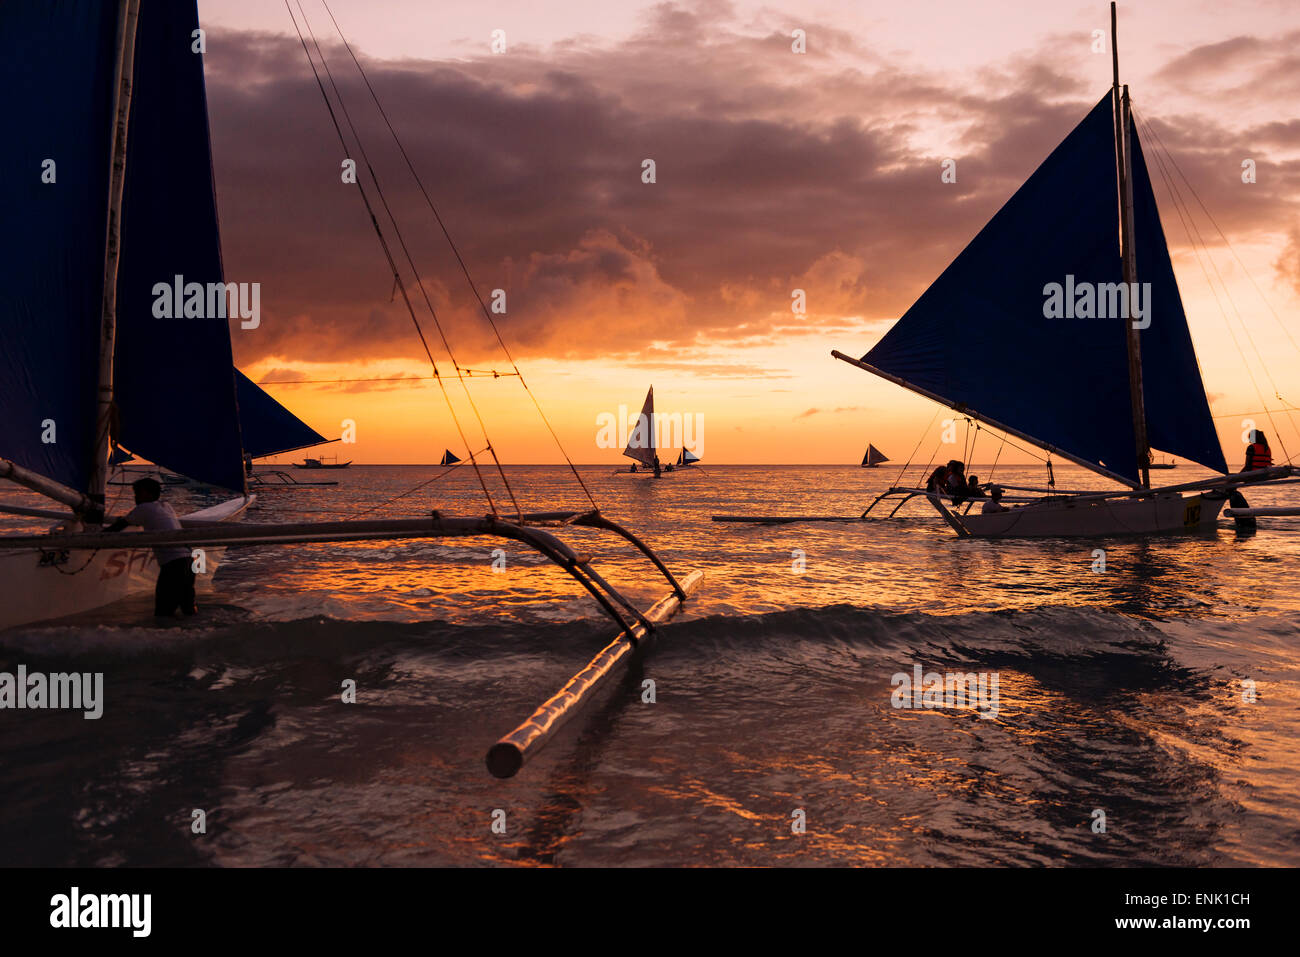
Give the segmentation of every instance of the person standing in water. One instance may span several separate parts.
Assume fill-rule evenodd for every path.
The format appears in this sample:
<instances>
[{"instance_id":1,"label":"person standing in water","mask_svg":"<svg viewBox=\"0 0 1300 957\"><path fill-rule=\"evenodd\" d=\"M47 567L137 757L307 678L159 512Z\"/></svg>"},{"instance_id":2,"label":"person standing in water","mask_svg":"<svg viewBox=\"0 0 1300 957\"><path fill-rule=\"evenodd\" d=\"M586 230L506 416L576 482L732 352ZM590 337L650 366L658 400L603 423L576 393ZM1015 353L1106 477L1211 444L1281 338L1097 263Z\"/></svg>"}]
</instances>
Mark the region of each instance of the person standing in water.
<instances>
[{"instance_id":1,"label":"person standing in water","mask_svg":"<svg viewBox=\"0 0 1300 957\"><path fill-rule=\"evenodd\" d=\"M154 547L153 551L160 569L155 590L155 616L173 618L178 607L185 616L196 615L195 580L190 547L180 545ZM170 504L161 501L162 486L155 479L146 477L132 483L136 506L127 515L117 520L104 531L118 532L130 525L139 526L147 531L166 531L182 529L182 524Z\"/></svg>"}]
</instances>

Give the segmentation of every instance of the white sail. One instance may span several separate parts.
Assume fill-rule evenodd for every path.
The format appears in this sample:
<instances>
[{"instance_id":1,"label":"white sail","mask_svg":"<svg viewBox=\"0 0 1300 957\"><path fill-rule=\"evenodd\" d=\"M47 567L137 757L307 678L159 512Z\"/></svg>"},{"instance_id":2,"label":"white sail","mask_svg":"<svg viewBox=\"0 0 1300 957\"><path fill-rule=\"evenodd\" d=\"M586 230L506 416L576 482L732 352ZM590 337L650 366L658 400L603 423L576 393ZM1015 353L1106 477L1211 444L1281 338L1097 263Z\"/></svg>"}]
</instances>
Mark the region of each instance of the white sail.
<instances>
[{"instance_id":1,"label":"white sail","mask_svg":"<svg viewBox=\"0 0 1300 957\"><path fill-rule=\"evenodd\" d=\"M623 454L649 467L653 467L656 461L653 386L650 386L641 411Z\"/></svg>"}]
</instances>

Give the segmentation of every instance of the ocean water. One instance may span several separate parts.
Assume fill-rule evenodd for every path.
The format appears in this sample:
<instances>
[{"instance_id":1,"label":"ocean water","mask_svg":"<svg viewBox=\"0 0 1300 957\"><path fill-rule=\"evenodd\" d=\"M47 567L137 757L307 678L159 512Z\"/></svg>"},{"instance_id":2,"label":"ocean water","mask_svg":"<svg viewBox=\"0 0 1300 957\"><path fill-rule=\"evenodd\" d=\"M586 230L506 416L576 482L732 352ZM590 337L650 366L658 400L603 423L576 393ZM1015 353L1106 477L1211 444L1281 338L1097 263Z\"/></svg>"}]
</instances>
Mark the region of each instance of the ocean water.
<instances>
[{"instance_id":1,"label":"ocean water","mask_svg":"<svg viewBox=\"0 0 1300 957\"><path fill-rule=\"evenodd\" d=\"M876 470L841 467L712 467L658 481L581 468L601 511L639 533L677 572L704 571L702 590L631 667L508 782L488 775L484 753L579 669L614 633L598 608L565 573L511 541L469 539L284 546L230 551L200 599L200 618L158 627L147 595L77 619L0 632L0 670L103 672L104 716L89 722L78 712L0 711L0 864L57 865L1300 865L1300 519L1262 518L1256 534L1240 534L1227 519L1215 534L1104 541L959 541L924 502L879 521L768 526L713 524L714 513L858 515L899 473L889 465ZM262 492L250 522L485 512L483 493L466 467L414 493L440 468L356 467L297 477L338 480L335 487ZM611 535L567 528L562 534L643 607L667 592L652 567ZM899 707L899 677L919 671L996 677L996 707ZM507 470L524 509L581 508L586 502L566 468L518 466ZM997 480L1042 485L1042 469L1000 466ZM185 508L214 504L221 496L173 488L167 495ZM1058 487L1098 487L1087 471L1057 466ZM1252 505L1295 502L1295 488L1249 491ZM1184 467L1157 477L1190 481L1203 473ZM3 518L2 529L42 527L40 521ZM341 700L346 681L356 682L356 704ZM193 833L194 810L204 812L206 833Z\"/></svg>"}]
</instances>

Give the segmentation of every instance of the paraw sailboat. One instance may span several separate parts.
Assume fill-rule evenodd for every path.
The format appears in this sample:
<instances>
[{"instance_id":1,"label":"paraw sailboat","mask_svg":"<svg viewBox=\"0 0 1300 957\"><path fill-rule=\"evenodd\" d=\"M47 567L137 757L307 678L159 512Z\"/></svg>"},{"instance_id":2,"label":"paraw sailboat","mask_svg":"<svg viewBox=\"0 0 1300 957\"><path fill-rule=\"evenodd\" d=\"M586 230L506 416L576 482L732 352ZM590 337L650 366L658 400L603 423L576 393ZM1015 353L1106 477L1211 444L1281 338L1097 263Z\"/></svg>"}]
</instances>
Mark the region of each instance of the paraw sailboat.
<instances>
[{"instance_id":1,"label":"paraw sailboat","mask_svg":"<svg viewBox=\"0 0 1300 957\"><path fill-rule=\"evenodd\" d=\"M1105 535L1205 530L1214 526L1225 503L1245 508L1242 486L1293 480L1297 470L1281 465L1230 475L1213 423L1127 90L1119 81L1118 53L1114 51L1112 88L882 339L860 359L833 350L833 356L1122 484L1124 492L1052 494L1000 512L956 514L938 494L926 496L959 535L986 537ZM1221 478L1153 489L1149 482L1153 447L1221 472ZM925 489L895 487L880 497L918 495ZM964 336L953 319L979 334ZM1115 9L1112 3L1112 50L1115 38Z\"/></svg>"},{"instance_id":2,"label":"paraw sailboat","mask_svg":"<svg viewBox=\"0 0 1300 957\"><path fill-rule=\"evenodd\" d=\"M145 555L156 546L181 546L210 549L297 543L484 536L511 539L542 554L581 586L618 627L617 635L555 695L491 749L487 762L492 773L509 777L680 608L702 577L698 571L679 580L639 537L603 515L566 452L565 459L589 504L569 511L525 512L489 440L486 447L509 502L498 504L482 474L483 454L468 453L491 513L457 517L433 510L405 518L273 524L225 523L246 508L245 453L263 442L242 430L227 314L211 309L212 288L223 281L203 66L196 0L66 0L10 0L0 5L0 86L14 94L6 101L10 135L0 153L0 178L7 192L0 265L0 366L6 391L0 398L0 475L46 497L67 511L6 506L8 512L61 521L48 533L0 536L0 627L96 607L125 593L104 583L126 579L116 554ZM113 443L179 473L240 494L174 531L100 532ZM603 577L587 556L559 538L574 526L614 534L653 566L670 592L643 610ZM424 287L369 162L356 187L417 331L421 322L409 292ZM172 319L155 313L155 285L172 286L186 289L185 316ZM523 389L527 388L462 260L465 279ZM296 20L294 25L327 104L323 48L314 42L314 58ZM365 150L354 127L350 144L330 107L342 148ZM209 308L190 310L190 285L208 292ZM372 194L393 223L396 246L384 234ZM461 379L450 345L439 324L440 341ZM444 377L425 343L435 382ZM443 235L454 248L450 234L427 199ZM379 111L379 94L365 82Z\"/></svg>"}]
</instances>

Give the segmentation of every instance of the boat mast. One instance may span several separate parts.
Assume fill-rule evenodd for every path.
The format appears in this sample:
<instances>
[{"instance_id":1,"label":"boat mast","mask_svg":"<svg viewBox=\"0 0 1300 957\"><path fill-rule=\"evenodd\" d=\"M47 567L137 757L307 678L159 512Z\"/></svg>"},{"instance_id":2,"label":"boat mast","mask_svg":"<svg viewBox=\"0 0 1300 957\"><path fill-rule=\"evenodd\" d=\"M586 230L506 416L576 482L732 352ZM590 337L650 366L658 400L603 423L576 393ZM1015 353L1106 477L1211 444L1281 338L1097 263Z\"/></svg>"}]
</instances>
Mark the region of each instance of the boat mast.
<instances>
[{"instance_id":1,"label":"boat mast","mask_svg":"<svg viewBox=\"0 0 1300 957\"><path fill-rule=\"evenodd\" d=\"M108 476L114 404L113 372L115 348L116 308L121 212L125 176L128 123L130 114L134 55L140 0L120 0L118 17L113 96L113 128L111 148L98 380L94 449L88 494L98 514L87 515L93 520L102 519Z\"/></svg>"},{"instance_id":2,"label":"boat mast","mask_svg":"<svg viewBox=\"0 0 1300 957\"><path fill-rule=\"evenodd\" d=\"M1113 77L1113 95L1122 264L1122 279L1128 291L1126 301L1132 304L1136 297L1136 266L1134 244L1134 216L1129 132L1131 109L1127 84L1121 87L1119 79L1116 2L1111 1L1111 26ZM1149 488L1150 449L1146 423L1139 330L1135 328L1130 317L1125 317L1130 388L1136 457L1142 488Z\"/></svg>"}]
</instances>

